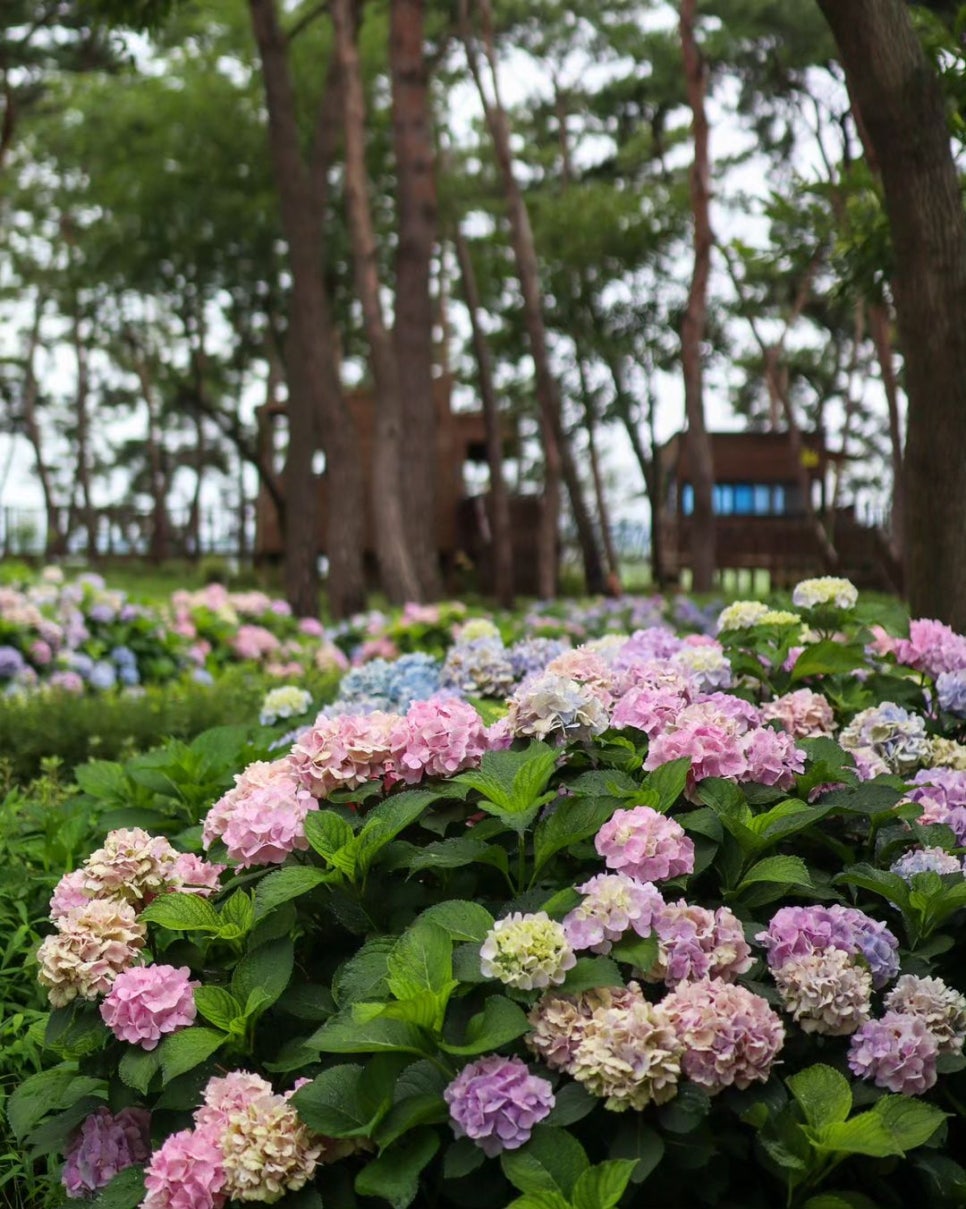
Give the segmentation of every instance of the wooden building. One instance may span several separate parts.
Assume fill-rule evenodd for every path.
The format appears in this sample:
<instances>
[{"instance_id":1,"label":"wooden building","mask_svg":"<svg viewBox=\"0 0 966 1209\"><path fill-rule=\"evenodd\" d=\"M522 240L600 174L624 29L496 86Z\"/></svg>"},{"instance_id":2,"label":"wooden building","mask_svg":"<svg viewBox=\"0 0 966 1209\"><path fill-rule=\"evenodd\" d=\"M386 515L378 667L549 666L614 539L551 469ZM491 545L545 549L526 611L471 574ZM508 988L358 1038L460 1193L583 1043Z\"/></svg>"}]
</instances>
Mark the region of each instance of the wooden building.
<instances>
[{"instance_id":1,"label":"wooden building","mask_svg":"<svg viewBox=\"0 0 966 1209\"><path fill-rule=\"evenodd\" d=\"M437 501L435 523L437 543L444 574L471 573L476 586L485 593L492 585L490 550L492 546L489 495L468 495L466 481L467 466L486 464L486 434L483 414L479 411L454 411L451 406L451 382L442 376L434 381L437 412ZM514 544L515 587L520 594L536 594L536 536L540 501L535 495L511 495L511 520ZM375 400L370 390L348 392L346 400L357 431L365 479L367 561L375 568L375 543L370 504L372 452L375 435ZM271 404L257 409L259 441L265 462L274 466L279 486L287 436L284 404ZM270 493L262 485L256 501L255 556L259 560L281 559L283 547L280 519ZM325 539L329 502L325 472L319 478L320 514L318 544L319 554L325 554ZM504 449L507 456L515 456L517 439L513 426L508 421L504 431Z\"/></svg>"},{"instance_id":2,"label":"wooden building","mask_svg":"<svg viewBox=\"0 0 966 1209\"><path fill-rule=\"evenodd\" d=\"M896 574L884 536L878 529L858 523L852 508L838 508L831 512L832 476L847 455L828 449L821 433L803 433L798 457L787 432L718 432L710 434L714 467L713 505L715 514L717 565L720 570L766 570L775 586L787 586L804 577L829 573L820 545L806 512L804 490L810 491L813 507L830 533L840 559L839 573L849 575L858 585L888 590L897 587ZM658 520L664 575L675 579L689 565L694 502L687 431L676 434L662 447L660 457L663 505Z\"/></svg>"}]
</instances>

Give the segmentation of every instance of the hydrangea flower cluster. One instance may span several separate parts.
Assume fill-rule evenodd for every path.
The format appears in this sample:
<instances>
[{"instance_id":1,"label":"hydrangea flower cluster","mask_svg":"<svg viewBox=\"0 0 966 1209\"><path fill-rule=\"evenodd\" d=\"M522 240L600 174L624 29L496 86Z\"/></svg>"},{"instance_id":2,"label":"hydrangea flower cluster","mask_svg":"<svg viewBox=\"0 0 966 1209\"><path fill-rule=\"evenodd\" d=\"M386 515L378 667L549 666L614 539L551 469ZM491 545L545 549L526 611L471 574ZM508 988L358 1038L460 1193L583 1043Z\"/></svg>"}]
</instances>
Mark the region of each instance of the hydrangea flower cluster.
<instances>
[{"instance_id":1,"label":"hydrangea flower cluster","mask_svg":"<svg viewBox=\"0 0 966 1209\"><path fill-rule=\"evenodd\" d=\"M755 939L765 948L769 966L773 971L782 969L790 960L835 948L852 957L860 956L869 968L874 988L880 989L894 978L898 970L898 940L887 926L857 909L834 904L829 907L819 905L782 907L773 916L766 930L757 934Z\"/></svg>"},{"instance_id":2,"label":"hydrangea flower cluster","mask_svg":"<svg viewBox=\"0 0 966 1209\"><path fill-rule=\"evenodd\" d=\"M376 658L349 671L342 680L337 701L322 712L331 716L343 714L359 715L376 712L395 713L405 712L413 702L430 698L439 691L442 683L440 663L428 655L418 652L403 655L392 661Z\"/></svg>"},{"instance_id":3,"label":"hydrangea flower cluster","mask_svg":"<svg viewBox=\"0 0 966 1209\"><path fill-rule=\"evenodd\" d=\"M509 986L527 990L562 984L568 970L577 963L563 924L553 920L544 912L529 914L515 912L497 921L484 940L480 952L482 974L488 978L495 978Z\"/></svg>"},{"instance_id":4,"label":"hydrangea flower cluster","mask_svg":"<svg viewBox=\"0 0 966 1209\"><path fill-rule=\"evenodd\" d=\"M938 1042L920 1016L889 1011L881 1018L869 1020L853 1035L849 1048L848 1063L850 1070L858 1077L871 1080L876 1085L897 1094L920 1095L935 1085L937 1074Z\"/></svg>"},{"instance_id":5,"label":"hydrangea flower cluster","mask_svg":"<svg viewBox=\"0 0 966 1209\"><path fill-rule=\"evenodd\" d=\"M290 1099L292 1092L277 1096L268 1082L256 1075L238 1071L209 1080L201 1106L194 1115L195 1127L170 1136L152 1156L145 1175L147 1194L140 1209L219 1209L229 1200L272 1204L288 1192L299 1191L312 1177L323 1153L324 1141L307 1130Z\"/></svg>"},{"instance_id":6,"label":"hydrangea flower cluster","mask_svg":"<svg viewBox=\"0 0 966 1209\"><path fill-rule=\"evenodd\" d=\"M966 636L958 634L945 624L932 619L915 619L910 622L909 639L897 639L891 646L897 662L936 677L944 673L953 673L966 669Z\"/></svg>"},{"instance_id":7,"label":"hydrangea flower cluster","mask_svg":"<svg viewBox=\"0 0 966 1209\"><path fill-rule=\"evenodd\" d=\"M835 947L792 958L772 972L785 1009L804 1032L837 1036L851 1034L867 1020L871 1013L872 979L869 970L857 964L847 952Z\"/></svg>"},{"instance_id":8,"label":"hydrangea flower cluster","mask_svg":"<svg viewBox=\"0 0 966 1209\"><path fill-rule=\"evenodd\" d=\"M219 839L223 842L231 859L241 868L282 862L292 851L308 849L304 834L305 820L309 812L318 808L318 802L298 778L294 758L287 756L272 762L256 761L235 778L235 784L209 811L204 821L202 837L206 851Z\"/></svg>"},{"instance_id":9,"label":"hydrangea flower cluster","mask_svg":"<svg viewBox=\"0 0 966 1209\"><path fill-rule=\"evenodd\" d=\"M512 691L516 677L509 653L498 636L477 638L470 641L462 641L453 646L448 653L440 674L440 687L457 691L468 697L494 698L502 699Z\"/></svg>"},{"instance_id":10,"label":"hydrangea flower cluster","mask_svg":"<svg viewBox=\"0 0 966 1209\"><path fill-rule=\"evenodd\" d=\"M693 796L696 783L708 777L722 777L790 789L796 775L804 770L805 753L796 747L792 735L777 732L761 725L761 715L755 707L739 698L718 692L702 697L680 710L651 740L644 766L647 771L675 759L686 757L692 761L688 777L688 795Z\"/></svg>"},{"instance_id":11,"label":"hydrangea flower cluster","mask_svg":"<svg viewBox=\"0 0 966 1209\"><path fill-rule=\"evenodd\" d=\"M91 1000L108 993L116 977L138 961L145 941L146 931L130 904L116 899L92 899L84 905L69 910L55 921L57 931L43 940L37 952L38 980L47 991L51 1005L56 1008L65 1006L76 998Z\"/></svg>"},{"instance_id":12,"label":"hydrangea flower cluster","mask_svg":"<svg viewBox=\"0 0 966 1209\"><path fill-rule=\"evenodd\" d=\"M964 871L962 859L938 847L911 849L891 865L890 871L897 874L909 883L919 873L933 872L941 875L956 874L962 876Z\"/></svg>"},{"instance_id":13,"label":"hydrangea flower cluster","mask_svg":"<svg viewBox=\"0 0 966 1209\"><path fill-rule=\"evenodd\" d=\"M444 1098L449 1108L453 1131L457 1138L468 1137L490 1158L504 1151L518 1149L529 1140L533 1127L548 1116L554 1106L555 1100L551 1084L545 1079L532 1075L521 1059L493 1054L468 1064L444 1091Z\"/></svg>"},{"instance_id":14,"label":"hydrangea flower cluster","mask_svg":"<svg viewBox=\"0 0 966 1209\"><path fill-rule=\"evenodd\" d=\"M654 915L653 929L659 940L658 956L654 965L646 974L649 981L664 981L667 986L676 987L679 983L710 977L731 982L752 967L753 959L740 922L730 909L721 907L714 911L682 900L667 905Z\"/></svg>"},{"instance_id":15,"label":"hydrangea flower cluster","mask_svg":"<svg viewBox=\"0 0 966 1209\"><path fill-rule=\"evenodd\" d=\"M841 746L857 755L861 753L883 763L888 771L898 774L911 773L928 757L928 739L924 719L909 712L893 702L885 702L859 712L838 736Z\"/></svg>"},{"instance_id":16,"label":"hydrangea flower cluster","mask_svg":"<svg viewBox=\"0 0 966 1209\"><path fill-rule=\"evenodd\" d=\"M150 1150L149 1133L150 1115L146 1110L134 1107L124 1108L114 1116L107 1107L100 1107L85 1119L68 1144L61 1178L68 1196L73 1199L87 1198L111 1182L115 1175L131 1166L146 1161Z\"/></svg>"},{"instance_id":17,"label":"hydrangea flower cluster","mask_svg":"<svg viewBox=\"0 0 966 1209\"><path fill-rule=\"evenodd\" d=\"M761 718L764 723L778 722L784 731L798 739L831 736L835 727L833 711L826 698L818 693L806 688L787 693L761 706Z\"/></svg>"},{"instance_id":18,"label":"hydrangea flower cluster","mask_svg":"<svg viewBox=\"0 0 966 1209\"><path fill-rule=\"evenodd\" d=\"M514 679L518 682L533 674L542 672L548 663L568 649L569 643L563 640L537 636L523 639L511 646L508 652Z\"/></svg>"},{"instance_id":19,"label":"hydrangea flower cluster","mask_svg":"<svg viewBox=\"0 0 966 1209\"><path fill-rule=\"evenodd\" d=\"M683 646L670 660L671 665L679 669L686 674L693 684L696 692L709 693L731 687L733 678L731 662L716 643L702 643Z\"/></svg>"},{"instance_id":20,"label":"hydrangea flower cluster","mask_svg":"<svg viewBox=\"0 0 966 1209\"><path fill-rule=\"evenodd\" d=\"M100 1007L101 1017L117 1038L149 1051L155 1049L162 1037L192 1024L197 1016L193 992L201 984L191 979L189 968L163 965L126 968L118 974Z\"/></svg>"},{"instance_id":21,"label":"hydrangea flower cluster","mask_svg":"<svg viewBox=\"0 0 966 1209\"><path fill-rule=\"evenodd\" d=\"M640 937L650 936L654 915L664 907L664 900L653 883L641 881L625 873L597 875L576 889L585 896L582 903L567 914L563 922L567 939L574 950L588 949L601 954L607 954L613 946L631 927Z\"/></svg>"},{"instance_id":22,"label":"hydrangea flower cluster","mask_svg":"<svg viewBox=\"0 0 966 1209\"><path fill-rule=\"evenodd\" d=\"M262 702L259 717L260 725L273 726L279 721L302 716L311 708L312 698L309 692L294 685L287 685L270 690Z\"/></svg>"},{"instance_id":23,"label":"hydrangea flower cluster","mask_svg":"<svg viewBox=\"0 0 966 1209\"><path fill-rule=\"evenodd\" d=\"M596 851L603 857L608 868L643 882L659 881L690 873L694 866L694 845L679 823L648 806L641 806L628 810L619 810L600 828L595 839Z\"/></svg>"},{"instance_id":24,"label":"hydrangea flower cluster","mask_svg":"<svg viewBox=\"0 0 966 1209\"><path fill-rule=\"evenodd\" d=\"M845 610L853 608L858 601L858 592L854 585L846 578L826 576L804 580L795 586L792 597L793 604L798 608L813 609L833 606Z\"/></svg>"},{"instance_id":25,"label":"hydrangea flower cluster","mask_svg":"<svg viewBox=\"0 0 966 1209\"><path fill-rule=\"evenodd\" d=\"M583 683L564 675L547 672L522 682L510 698L506 724L513 735L543 739L555 738L561 741L593 737L603 732L608 727L610 695L591 683Z\"/></svg>"}]
</instances>

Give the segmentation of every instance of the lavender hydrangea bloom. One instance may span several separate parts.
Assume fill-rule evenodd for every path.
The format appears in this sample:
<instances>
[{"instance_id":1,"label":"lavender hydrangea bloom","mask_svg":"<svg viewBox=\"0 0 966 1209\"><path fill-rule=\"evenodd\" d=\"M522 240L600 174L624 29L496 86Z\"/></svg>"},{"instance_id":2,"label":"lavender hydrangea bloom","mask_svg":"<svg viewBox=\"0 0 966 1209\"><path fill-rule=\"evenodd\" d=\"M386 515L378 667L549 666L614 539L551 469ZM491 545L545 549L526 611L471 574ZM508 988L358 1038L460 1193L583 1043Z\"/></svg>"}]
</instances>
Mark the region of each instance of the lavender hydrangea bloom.
<instances>
[{"instance_id":1,"label":"lavender hydrangea bloom","mask_svg":"<svg viewBox=\"0 0 966 1209\"><path fill-rule=\"evenodd\" d=\"M539 637L534 637L521 640L512 646L508 652L511 667L516 680L520 681L529 675L541 672L551 660L562 654L569 648L570 644L561 640Z\"/></svg>"},{"instance_id":2,"label":"lavender hydrangea bloom","mask_svg":"<svg viewBox=\"0 0 966 1209\"><path fill-rule=\"evenodd\" d=\"M62 1177L62 1181L70 1198L87 1197L106 1185L121 1171L146 1159L150 1151L149 1138L150 1114L141 1108L125 1108L114 1117L106 1107L100 1107L84 1121L68 1146Z\"/></svg>"},{"instance_id":3,"label":"lavender hydrangea bloom","mask_svg":"<svg viewBox=\"0 0 966 1209\"><path fill-rule=\"evenodd\" d=\"M551 1085L547 1080L531 1075L522 1059L494 1054L482 1058L466 1066L444 1091L444 1098L449 1108L452 1127L456 1137L470 1137L488 1157L494 1157L504 1150L518 1149L529 1140L533 1127L551 1113L555 1101Z\"/></svg>"},{"instance_id":4,"label":"lavender hydrangea bloom","mask_svg":"<svg viewBox=\"0 0 966 1209\"><path fill-rule=\"evenodd\" d=\"M89 682L95 689L105 690L115 687L117 680L117 673L114 665L106 661L97 661L90 672Z\"/></svg>"},{"instance_id":5,"label":"lavender hydrangea bloom","mask_svg":"<svg viewBox=\"0 0 966 1209\"><path fill-rule=\"evenodd\" d=\"M850 955L861 954L869 966L874 986L879 989L894 977L898 969L898 940L885 925L856 909L834 904L831 908L817 905L783 907L776 912L765 931L757 934L755 939L766 949L769 968L780 969L790 960L834 947Z\"/></svg>"},{"instance_id":6,"label":"lavender hydrangea bloom","mask_svg":"<svg viewBox=\"0 0 966 1209\"><path fill-rule=\"evenodd\" d=\"M440 677L440 687L453 690L468 696L502 698L512 691L516 679L508 652L499 638L488 638L484 637L455 645L451 648L443 665Z\"/></svg>"},{"instance_id":7,"label":"lavender hydrangea bloom","mask_svg":"<svg viewBox=\"0 0 966 1209\"><path fill-rule=\"evenodd\" d=\"M889 1010L881 1019L868 1021L854 1034L849 1048L848 1063L851 1070L858 1077L871 1079L876 1085L898 1094L920 1095L934 1086L937 1076L938 1041L919 1016Z\"/></svg>"},{"instance_id":8,"label":"lavender hydrangea bloom","mask_svg":"<svg viewBox=\"0 0 966 1209\"><path fill-rule=\"evenodd\" d=\"M939 675L936 681L936 689L941 709L958 717L966 717L966 670L959 670L950 672L944 672Z\"/></svg>"},{"instance_id":9,"label":"lavender hydrangea bloom","mask_svg":"<svg viewBox=\"0 0 966 1209\"><path fill-rule=\"evenodd\" d=\"M893 863L890 870L909 883L916 874L932 872L942 875L954 873L963 874L963 865L961 859L937 847L911 849Z\"/></svg>"},{"instance_id":10,"label":"lavender hydrangea bloom","mask_svg":"<svg viewBox=\"0 0 966 1209\"><path fill-rule=\"evenodd\" d=\"M25 661L20 651L10 645L2 645L0 649L0 679L12 679L22 672L25 666Z\"/></svg>"},{"instance_id":11,"label":"lavender hydrangea bloom","mask_svg":"<svg viewBox=\"0 0 966 1209\"><path fill-rule=\"evenodd\" d=\"M845 908L852 931L853 940L869 966L874 988L879 990L895 978L899 968L898 940L885 924L872 918L857 909Z\"/></svg>"},{"instance_id":12,"label":"lavender hydrangea bloom","mask_svg":"<svg viewBox=\"0 0 966 1209\"><path fill-rule=\"evenodd\" d=\"M847 750L870 749L887 765L889 771L899 774L910 772L924 761L928 754L929 744L924 719L912 714L895 703L887 701L858 713L849 725L840 734L840 745Z\"/></svg>"}]
</instances>

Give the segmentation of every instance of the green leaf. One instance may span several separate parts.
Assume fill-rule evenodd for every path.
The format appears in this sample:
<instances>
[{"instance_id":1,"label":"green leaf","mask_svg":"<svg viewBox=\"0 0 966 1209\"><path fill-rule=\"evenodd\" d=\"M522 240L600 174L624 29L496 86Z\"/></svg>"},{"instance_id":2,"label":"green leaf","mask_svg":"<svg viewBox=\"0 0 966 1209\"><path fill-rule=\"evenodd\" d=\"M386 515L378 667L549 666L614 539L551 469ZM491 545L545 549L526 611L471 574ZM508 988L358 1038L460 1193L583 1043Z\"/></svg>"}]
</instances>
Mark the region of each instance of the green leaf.
<instances>
[{"instance_id":1,"label":"green leaf","mask_svg":"<svg viewBox=\"0 0 966 1209\"><path fill-rule=\"evenodd\" d=\"M570 995L600 987L625 986L624 981L615 962L608 957L579 957L574 967L567 972L564 982L559 988L559 994Z\"/></svg>"},{"instance_id":2,"label":"green leaf","mask_svg":"<svg viewBox=\"0 0 966 1209\"><path fill-rule=\"evenodd\" d=\"M620 806L620 802L612 798L595 798L588 797L563 799L548 817L537 825L534 832L534 846L535 872L539 872L548 861L559 851L594 835Z\"/></svg>"},{"instance_id":3,"label":"green leaf","mask_svg":"<svg viewBox=\"0 0 966 1209\"><path fill-rule=\"evenodd\" d=\"M804 861L797 856L776 855L760 859L745 875L737 887L738 893L755 883L773 883L785 886L803 886L810 887L812 883L810 873Z\"/></svg>"},{"instance_id":4,"label":"green leaf","mask_svg":"<svg viewBox=\"0 0 966 1209\"><path fill-rule=\"evenodd\" d=\"M332 982L332 993L337 1004L343 1009L357 1002L388 997L388 958L396 942L396 938L378 937L366 942L360 950L337 970Z\"/></svg>"},{"instance_id":5,"label":"green leaf","mask_svg":"<svg viewBox=\"0 0 966 1209\"><path fill-rule=\"evenodd\" d=\"M390 991L396 998L401 1000L416 996L425 991L438 993L453 980L452 941L447 931L437 924L421 919L405 931L395 944L387 960L387 978Z\"/></svg>"},{"instance_id":6,"label":"green leaf","mask_svg":"<svg viewBox=\"0 0 966 1209\"><path fill-rule=\"evenodd\" d=\"M470 1056L497 1049L529 1031L531 1026L526 1014L519 1005L501 995L491 995L485 1002L483 1012L473 1016L467 1026L465 1043L458 1045L441 1043L441 1048L450 1054Z\"/></svg>"},{"instance_id":7,"label":"green leaf","mask_svg":"<svg viewBox=\"0 0 966 1209\"><path fill-rule=\"evenodd\" d=\"M532 821L541 805L550 798L543 792L555 770L559 754L557 750L541 742L532 742L525 750L489 752L483 756L480 769L462 773L454 779L454 783L476 789L482 796L480 808L495 815L508 826L522 833Z\"/></svg>"},{"instance_id":8,"label":"green leaf","mask_svg":"<svg viewBox=\"0 0 966 1209\"><path fill-rule=\"evenodd\" d=\"M436 1153L440 1143L438 1135L431 1129L421 1129L408 1134L395 1145L387 1149L358 1173L354 1186L358 1195L377 1197L388 1202L395 1209L407 1209L418 1193L419 1175Z\"/></svg>"},{"instance_id":9,"label":"green leaf","mask_svg":"<svg viewBox=\"0 0 966 1209\"><path fill-rule=\"evenodd\" d=\"M804 1204L803 1209L879 1209L875 1202L860 1193L850 1192L836 1193L832 1192L812 1197Z\"/></svg>"},{"instance_id":10,"label":"green leaf","mask_svg":"<svg viewBox=\"0 0 966 1209\"><path fill-rule=\"evenodd\" d=\"M590 1167L587 1156L580 1142L566 1130L542 1124L535 1127L529 1141L520 1149L503 1152L500 1157L501 1166L509 1182L522 1193L556 1192L569 1199L579 1177Z\"/></svg>"},{"instance_id":11,"label":"green leaf","mask_svg":"<svg viewBox=\"0 0 966 1209\"><path fill-rule=\"evenodd\" d=\"M657 1167L664 1155L665 1149L663 1138L658 1131L646 1125L639 1119L631 1119L624 1123L615 1136L609 1152L612 1157L634 1160L634 1167L630 1177L633 1184L643 1183Z\"/></svg>"},{"instance_id":12,"label":"green leaf","mask_svg":"<svg viewBox=\"0 0 966 1209\"><path fill-rule=\"evenodd\" d=\"M291 1099L300 1117L314 1131L325 1136L335 1137L367 1136L377 1111L372 1105L366 1102L363 1093L364 1066L354 1064L331 1067L316 1077L311 1084L299 1089Z\"/></svg>"},{"instance_id":13,"label":"green leaf","mask_svg":"<svg viewBox=\"0 0 966 1209\"><path fill-rule=\"evenodd\" d=\"M131 1166L118 1173L99 1193L92 1203L95 1209L133 1209L141 1203L145 1195L144 1168L140 1166Z\"/></svg>"},{"instance_id":14,"label":"green leaf","mask_svg":"<svg viewBox=\"0 0 966 1209\"><path fill-rule=\"evenodd\" d=\"M432 1049L422 1031L413 1024L402 1021L380 1018L363 1023L343 1013L327 1022L305 1042L308 1048L325 1053L357 1053L406 1052L422 1055L429 1053Z\"/></svg>"},{"instance_id":15,"label":"green leaf","mask_svg":"<svg viewBox=\"0 0 966 1209\"><path fill-rule=\"evenodd\" d=\"M143 921L152 922L173 931L200 931L218 934L221 924L218 914L212 904L199 895L183 893L167 893L157 896L141 913L139 918Z\"/></svg>"},{"instance_id":16,"label":"green leaf","mask_svg":"<svg viewBox=\"0 0 966 1209\"><path fill-rule=\"evenodd\" d=\"M382 802L370 812L364 825L355 842L357 867L360 874L365 875L379 852L422 815L428 806L439 799L439 793L428 791L412 790L395 795Z\"/></svg>"},{"instance_id":17,"label":"green leaf","mask_svg":"<svg viewBox=\"0 0 966 1209\"><path fill-rule=\"evenodd\" d=\"M118 1073L124 1084L145 1095L155 1074L160 1070L161 1059L159 1049L145 1051L132 1045L126 1050L119 1063Z\"/></svg>"},{"instance_id":18,"label":"green leaf","mask_svg":"<svg viewBox=\"0 0 966 1209\"><path fill-rule=\"evenodd\" d=\"M224 1033L201 1027L192 1027L170 1035L161 1044L159 1050L163 1080L167 1083L204 1062L228 1039Z\"/></svg>"},{"instance_id":19,"label":"green leaf","mask_svg":"<svg viewBox=\"0 0 966 1209\"><path fill-rule=\"evenodd\" d=\"M90 796L110 802L123 802L130 797L130 785L123 766L115 762L100 760L93 760L79 766L74 771L73 776L81 790Z\"/></svg>"},{"instance_id":20,"label":"green leaf","mask_svg":"<svg viewBox=\"0 0 966 1209\"><path fill-rule=\"evenodd\" d=\"M493 916L482 905L466 900L450 900L433 905L421 913L418 921L431 923L445 930L453 942L481 942L494 924Z\"/></svg>"},{"instance_id":21,"label":"green leaf","mask_svg":"<svg viewBox=\"0 0 966 1209\"><path fill-rule=\"evenodd\" d=\"M909 888L906 882L897 874L876 869L870 865L862 863L850 867L834 878L832 882L863 888L881 896L904 912L908 912L910 908Z\"/></svg>"},{"instance_id":22,"label":"green leaf","mask_svg":"<svg viewBox=\"0 0 966 1209\"><path fill-rule=\"evenodd\" d=\"M515 1199L508 1205L506 1209L571 1209L570 1202L558 1192L554 1191L531 1192Z\"/></svg>"},{"instance_id":23,"label":"green leaf","mask_svg":"<svg viewBox=\"0 0 966 1209\"><path fill-rule=\"evenodd\" d=\"M877 1101L872 1110L884 1124L900 1151L904 1152L921 1146L928 1142L941 1126L947 1115L934 1105L903 1095L887 1095Z\"/></svg>"},{"instance_id":24,"label":"green leaf","mask_svg":"<svg viewBox=\"0 0 966 1209\"><path fill-rule=\"evenodd\" d=\"M225 1032L229 1031L233 1022L243 1014L243 1005L226 988L210 985L203 985L196 988L194 992L195 1003L200 1014L218 1029Z\"/></svg>"},{"instance_id":25,"label":"green leaf","mask_svg":"<svg viewBox=\"0 0 966 1209\"><path fill-rule=\"evenodd\" d=\"M355 869L355 834L349 822L341 815L330 809L311 812L305 819L305 835L311 848L335 869L349 877L354 877Z\"/></svg>"},{"instance_id":26,"label":"green leaf","mask_svg":"<svg viewBox=\"0 0 966 1209\"><path fill-rule=\"evenodd\" d=\"M259 882L255 890L255 920L261 920L281 904L307 893L330 880L332 875L318 869L307 866L291 866L272 872Z\"/></svg>"},{"instance_id":27,"label":"green leaf","mask_svg":"<svg viewBox=\"0 0 966 1209\"><path fill-rule=\"evenodd\" d=\"M645 788L655 791L658 796L658 810L665 813L675 804L684 791L692 762L690 757L682 757L666 763L648 773L644 781Z\"/></svg>"},{"instance_id":28,"label":"green leaf","mask_svg":"<svg viewBox=\"0 0 966 1209\"><path fill-rule=\"evenodd\" d=\"M571 1198L573 1209L615 1209L627 1186L636 1165L634 1160L618 1159L606 1161L583 1172L575 1184Z\"/></svg>"},{"instance_id":29,"label":"green leaf","mask_svg":"<svg viewBox=\"0 0 966 1209\"><path fill-rule=\"evenodd\" d=\"M448 1147L444 1158L443 1171L444 1178L448 1180L460 1179L478 1169L486 1161L486 1157L481 1149L468 1138L461 1138L453 1143Z\"/></svg>"},{"instance_id":30,"label":"green leaf","mask_svg":"<svg viewBox=\"0 0 966 1209\"><path fill-rule=\"evenodd\" d=\"M659 941L655 935L645 938L638 937L632 934L628 938L617 943L612 949L610 955L616 961L630 964L641 971L646 972L651 969L657 959L659 951Z\"/></svg>"},{"instance_id":31,"label":"green leaf","mask_svg":"<svg viewBox=\"0 0 966 1209\"><path fill-rule=\"evenodd\" d=\"M786 1084L800 1107L807 1123L814 1128L846 1121L852 1108L852 1094L848 1080L836 1070L824 1064L816 1064L786 1079Z\"/></svg>"},{"instance_id":32,"label":"green leaf","mask_svg":"<svg viewBox=\"0 0 966 1209\"><path fill-rule=\"evenodd\" d=\"M555 1092L554 1106L545 1123L552 1126L566 1127L580 1121L594 1110L600 1102L598 1098L589 1093L583 1085L574 1081L563 1083Z\"/></svg>"},{"instance_id":33,"label":"green leaf","mask_svg":"<svg viewBox=\"0 0 966 1209\"><path fill-rule=\"evenodd\" d=\"M902 1153L885 1122L872 1111L863 1113L846 1121L807 1130L809 1140L817 1153L859 1154L879 1158Z\"/></svg>"},{"instance_id":34,"label":"green leaf","mask_svg":"<svg viewBox=\"0 0 966 1209\"><path fill-rule=\"evenodd\" d=\"M64 1058L80 1058L95 1052L103 1047L111 1036L94 1004L76 998L73 1002L50 1013L44 1034L44 1046Z\"/></svg>"},{"instance_id":35,"label":"green leaf","mask_svg":"<svg viewBox=\"0 0 966 1209\"><path fill-rule=\"evenodd\" d=\"M857 645L849 645L830 640L823 640L805 647L792 668L791 681L795 683L809 676L820 675L844 675L859 668L865 668L867 664L864 648Z\"/></svg>"},{"instance_id":36,"label":"green leaf","mask_svg":"<svg viewBox=\"0 0 966 1209\"><path fill-rule=\"evenodd\" d=\"M687 1134L693 1132L710 1112L711 1102L707 1092L696 1084L684 1083L679 1087L677 1095L668 1103L662 1106L659 1113L660 1124L669 1132L680 1134Z\"/></svg>"},{"instance_id":37,"label":"green leaf","mask_svg":"<svg viewBox=\"0 0 966 1209\"><path fill-rule=\"evenodd\" d=\"M6 1116L15 1137L21 1141L45 1115L67 1108L84 1097L91 1095L106 1096L106 1086L103 1080L78 1075L75 1063L68 1063L30 1076L11 1094L4 1106Z\"/></svg>"},{"instance_id":38,"label":"green leaf","mask_svg":"<svg viewBox=\"0 0 966 1209\"><path fill-rule=\"evenodd\" d=\"M220 913L223 924L220 935L225 936L226 932L225 924L234 928L232 938L242 938L250 932L255 922L255 915L253 898L249 893L242 891L235 891L225 902L220 909Z\"/></svg>"},{"instance_id":39,"label":"green leaf","mask_svg":"<svg viewBox=\"0 0 966 1209\"><path fill-rule=\"evenodd\" d=\"M498 845L488 843L472 835L454 837L433 843L417 851L408 866L414 873L428 868L433 870L459 868L474 863L487 864L507 874L509 865L506 851Z\"/></svg>"},{"instance_id":40,"label":"green leaf","mask_svg":"<svg viewBox=\"0 0 966 1209\"><path fill-rule=\"evenodd\" d=\"M247 1006L252 993L257 990L263 993L262 1010L279 999L286 989L292 976L294 960L294 951L292 939L287 937L263 945L246 954L236 967L232 977L232 993L239 1001Z\"/></svg>"}]
</instances>

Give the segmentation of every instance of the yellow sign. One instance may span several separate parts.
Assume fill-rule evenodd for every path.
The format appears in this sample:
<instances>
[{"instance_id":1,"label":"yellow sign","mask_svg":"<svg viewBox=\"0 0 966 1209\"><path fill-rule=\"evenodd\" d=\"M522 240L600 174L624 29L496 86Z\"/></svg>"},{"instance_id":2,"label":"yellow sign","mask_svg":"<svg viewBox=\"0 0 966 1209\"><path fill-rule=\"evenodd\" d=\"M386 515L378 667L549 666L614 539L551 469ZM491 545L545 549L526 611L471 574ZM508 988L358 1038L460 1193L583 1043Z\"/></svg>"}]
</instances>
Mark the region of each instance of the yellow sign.
<instances>
[{"instance_id":1,"label":"yellow sign","mask_svg":"<svg viewBox=\"0 0 966 1209\"><path fill-rule=\"evenodd\" d=\"M801 455L801 465L806 468L816 468L820 463L820 457L818 453L811 449L803 449Z\"/></svg>"}]
</instances>

